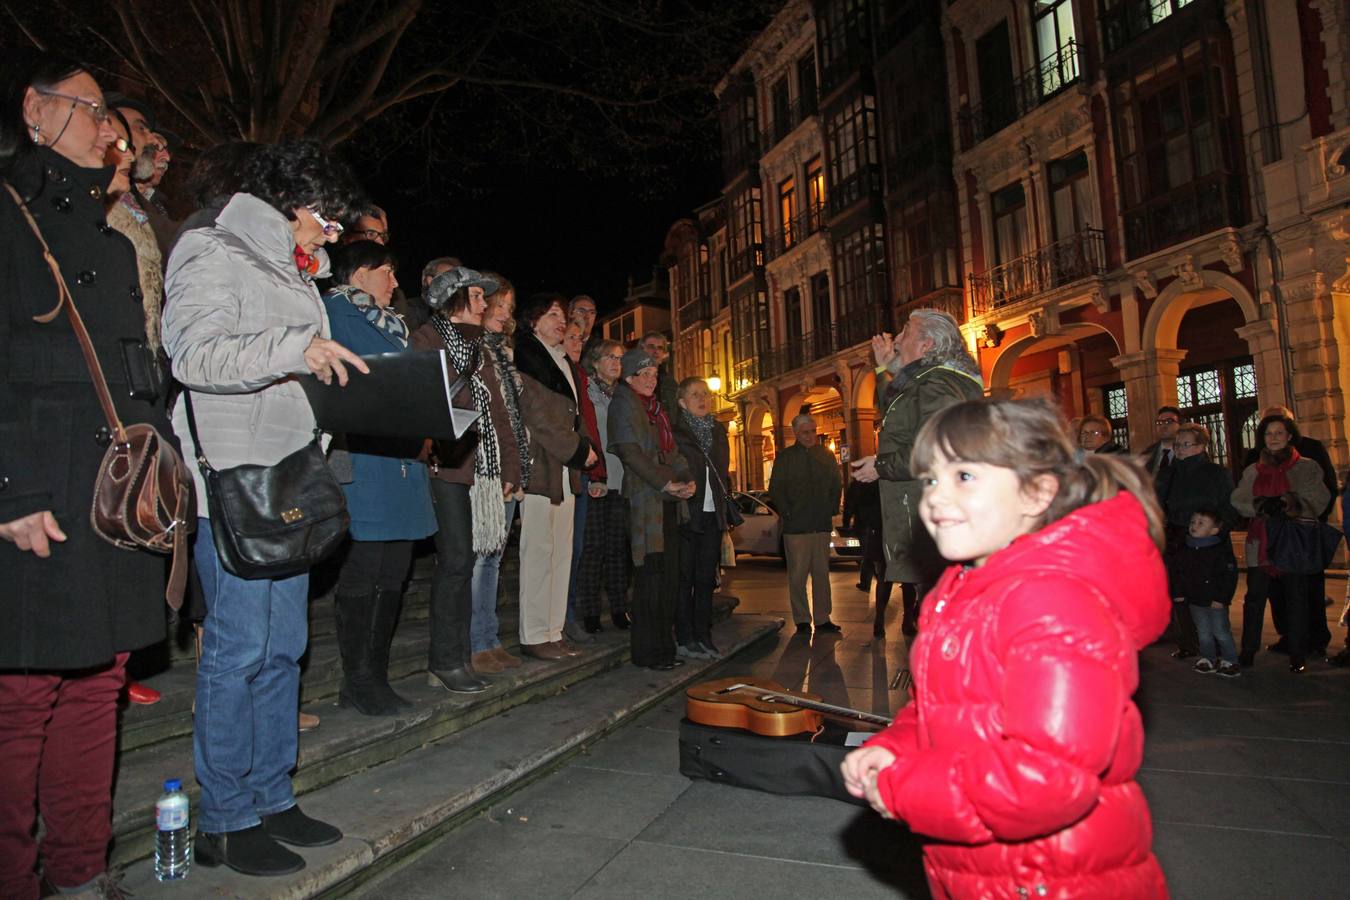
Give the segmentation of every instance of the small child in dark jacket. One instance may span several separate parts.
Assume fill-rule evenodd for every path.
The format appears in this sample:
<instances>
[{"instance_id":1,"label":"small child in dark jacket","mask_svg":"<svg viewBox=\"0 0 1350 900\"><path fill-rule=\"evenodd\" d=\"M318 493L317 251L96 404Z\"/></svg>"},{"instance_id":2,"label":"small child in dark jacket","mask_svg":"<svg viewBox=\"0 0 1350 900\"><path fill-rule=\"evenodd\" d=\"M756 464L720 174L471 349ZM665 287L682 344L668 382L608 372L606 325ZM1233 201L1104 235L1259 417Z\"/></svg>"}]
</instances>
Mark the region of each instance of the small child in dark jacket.
<instances>
[{"instance_id":1,"label":"small child in dark jacket","mask_svg":"<svg viewBox=\"0 0 1350 900\"><path fill-rule=\"evenodd\" d=\"M1237 567L1229 535L1223 532L1222 520L1216 510L1202 509L1192 513L1185 545L1177 549L1168 559L1169 580L1174 602L1186 602L1196 627L1200 658L1193 667L1195 671L1204 674L1216 673L1225 677L1237 677L1240 673L1238 657L1229 619L1229 607L1237 586Z\"/></svg>"}]
</instances>

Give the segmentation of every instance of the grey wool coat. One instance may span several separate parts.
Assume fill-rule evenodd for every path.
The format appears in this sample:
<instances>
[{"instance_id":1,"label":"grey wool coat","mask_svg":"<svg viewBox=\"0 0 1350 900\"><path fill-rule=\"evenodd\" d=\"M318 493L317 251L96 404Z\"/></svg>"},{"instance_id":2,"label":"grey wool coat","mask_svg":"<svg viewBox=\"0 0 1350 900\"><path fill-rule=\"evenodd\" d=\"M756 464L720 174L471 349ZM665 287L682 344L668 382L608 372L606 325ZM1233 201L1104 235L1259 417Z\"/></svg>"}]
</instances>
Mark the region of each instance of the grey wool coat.
<instances>
[{"instance_id":1,"label":"grey wool coat","mask_svg":"<svg viewBox=\"0 0 1350 900\"><path fill-rule=\"evenodd\" d=\"M607 449L619 457L624 467L622 495L630 504L630 543L634 565L643 565L647 555L664 552L663 503L681 503L681 520L688 518L685 503L661 490L670 481L687 481L691 478L689 466L678 450L661 454L657 431L648 419L642 398L625 384L620 384L616 389L608 411L607 432Z\"/></svg>"},{"instance_id":2,"label":"grey wool coat","mask_svg":"<svg viewBox=\"0 0 1350 900\"><path fill-rule=\"evenodd\" d=\"M172 373L190 392L205 454L214 469L222 469L245 464L272 465L311 441L316 423L304 392L291 376L309 373L304 354L314 336L330 337L327 315L312 277L298 272L293 253L295 243L289 221L273 207L250 194L235 194L212 226L184 232L170 256L166 278L166 306L162 322L163 345L172 362ZM180 397L173 411L173 427L181 442L196 484L199 516L208 516L204 482L192 458L198 453L189 436L184 403ZM320 278L328 272L327 255L317 250L321 261Z\"/></svg>"}]
</instances>

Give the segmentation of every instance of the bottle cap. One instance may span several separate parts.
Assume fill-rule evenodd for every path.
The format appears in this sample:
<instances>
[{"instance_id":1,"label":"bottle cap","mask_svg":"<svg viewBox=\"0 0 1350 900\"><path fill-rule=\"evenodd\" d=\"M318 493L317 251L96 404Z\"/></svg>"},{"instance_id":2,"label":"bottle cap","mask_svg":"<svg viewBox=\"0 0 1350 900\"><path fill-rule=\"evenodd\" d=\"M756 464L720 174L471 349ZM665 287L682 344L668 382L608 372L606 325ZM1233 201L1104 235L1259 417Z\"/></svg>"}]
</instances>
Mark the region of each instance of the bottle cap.
<instances>
[{"instance_id":1,"label":"bottle cap","mask_svg":"<svg viewBox=\"0 0 1350 900\"><path fill-rule=\"evenodd\" d=\"M181 790L181 779L169 779L164 784L164 790L167 792L175 792Z\"/></svg>"}]
</instances>

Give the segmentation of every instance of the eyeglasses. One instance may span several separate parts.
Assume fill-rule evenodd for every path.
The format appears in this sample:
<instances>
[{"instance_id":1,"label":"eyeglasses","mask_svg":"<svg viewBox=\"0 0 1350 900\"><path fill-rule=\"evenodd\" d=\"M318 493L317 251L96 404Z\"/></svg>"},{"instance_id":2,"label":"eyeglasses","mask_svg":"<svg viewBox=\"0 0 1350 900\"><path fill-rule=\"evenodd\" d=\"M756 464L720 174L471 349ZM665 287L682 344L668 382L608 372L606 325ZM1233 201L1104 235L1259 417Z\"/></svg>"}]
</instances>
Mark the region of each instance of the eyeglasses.
<instances>
[{"instance_id":1,"label":"eyeglasses","mask_svg":"<svg viewBox=\"0 0 1350 900\"><path fill-rule=\"evenodd\" d=\"M1109 434L1110 432L1102 430L1082 430L1079 435L1102 436Z\"/></svg>"},{"instance_id":2,"label":"eyeglasses","mask_svg":"<svg viewBox=\"0 0 1350 900\"><path fill-rule=\"evenodd\" d=\"M102 124L108 121L110 114L102 102L54 91L46 90L34 87L34 91L40 95L69 100L75 105L87 108L95 123Z\"/></svg>"},{"instance_id":3,"label":"eyeglasses","mask_svg":"<svg viewBox=\"0 0 1350 900\"><path fill-rule=\"evenodd\" d=\"M323 217L314 208L308 207L306 209L321 227L324 235L329 236L342 234L344 230L342 225L334 221L330 221Z\"/></svg>"},{"instance_id":4,"label":"eyeglasses","mask_svg":"<svg viewBox=\"0 0 1350 900\"><path fill-rule=\"evenodd\" d=\"M1175 418L1163 418L1155 420L1155 425L1162 425L1179 424L1180 420Z\"/></svg>"},{"instance_id":5,"label":"eyeglasses","mask_svg":"<svg viewBox=\"0 0 1350 900\"><path fill-rule=\"evenodd\" d=\"M1202 446L1204 445L1198 443L1192 442L1184 442L1178 441L1174 443L1174 448L1188 448Z\"/></svg>"},{"instance_id":6,"label":"eyeglasses","mask_svg":"<svg viewBox=\"0 0 1350 900\"><path fill-rule=\"evenodd\" d=\"M120 153L128 153L131 149L131 144L127 139L119 137L112 142L112 146Z\"/></svg>"},{"instance_id":7,"label":"eyeglasses","mask_svg":"<svg viewBox=\"0 0 1350 900\"><path fill-rule=\"evenodd\" d=\"M622 362L623 355L624 354L605 354L603 358Z\"/></svg>"},{"instance_id":8,"label":"eyeglasses","mask_svg":"<svg viewBox=\"0 0 1350 900\"><path fill-rule=\"evenodd\" d=\"M391 231L384 231L368 228L356 230L354 234L362 235L372 240L388 242L391 237Z\"/></svg>"}]
</instances>

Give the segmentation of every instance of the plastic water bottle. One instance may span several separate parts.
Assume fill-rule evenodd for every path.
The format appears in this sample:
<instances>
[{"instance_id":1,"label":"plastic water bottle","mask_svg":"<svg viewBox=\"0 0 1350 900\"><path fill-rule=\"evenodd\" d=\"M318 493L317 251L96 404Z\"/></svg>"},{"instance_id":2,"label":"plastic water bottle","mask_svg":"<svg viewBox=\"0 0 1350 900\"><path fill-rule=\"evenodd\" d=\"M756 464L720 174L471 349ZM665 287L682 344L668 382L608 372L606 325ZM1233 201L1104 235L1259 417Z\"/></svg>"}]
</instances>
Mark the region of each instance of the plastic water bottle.
<instances>
[{"instance_id":1,"label":"plastic water bottle","mask_svg":"<svg viewBox=\"0 0 1350 900\"><path fill-rule=\"evenodd\" d=\"M178 779L170 779L164 783L164 793L155 804L157 829L154 872L158 882L185 879L191 863L189 820L189 800Z\"/></svg>"}]
</instances>

